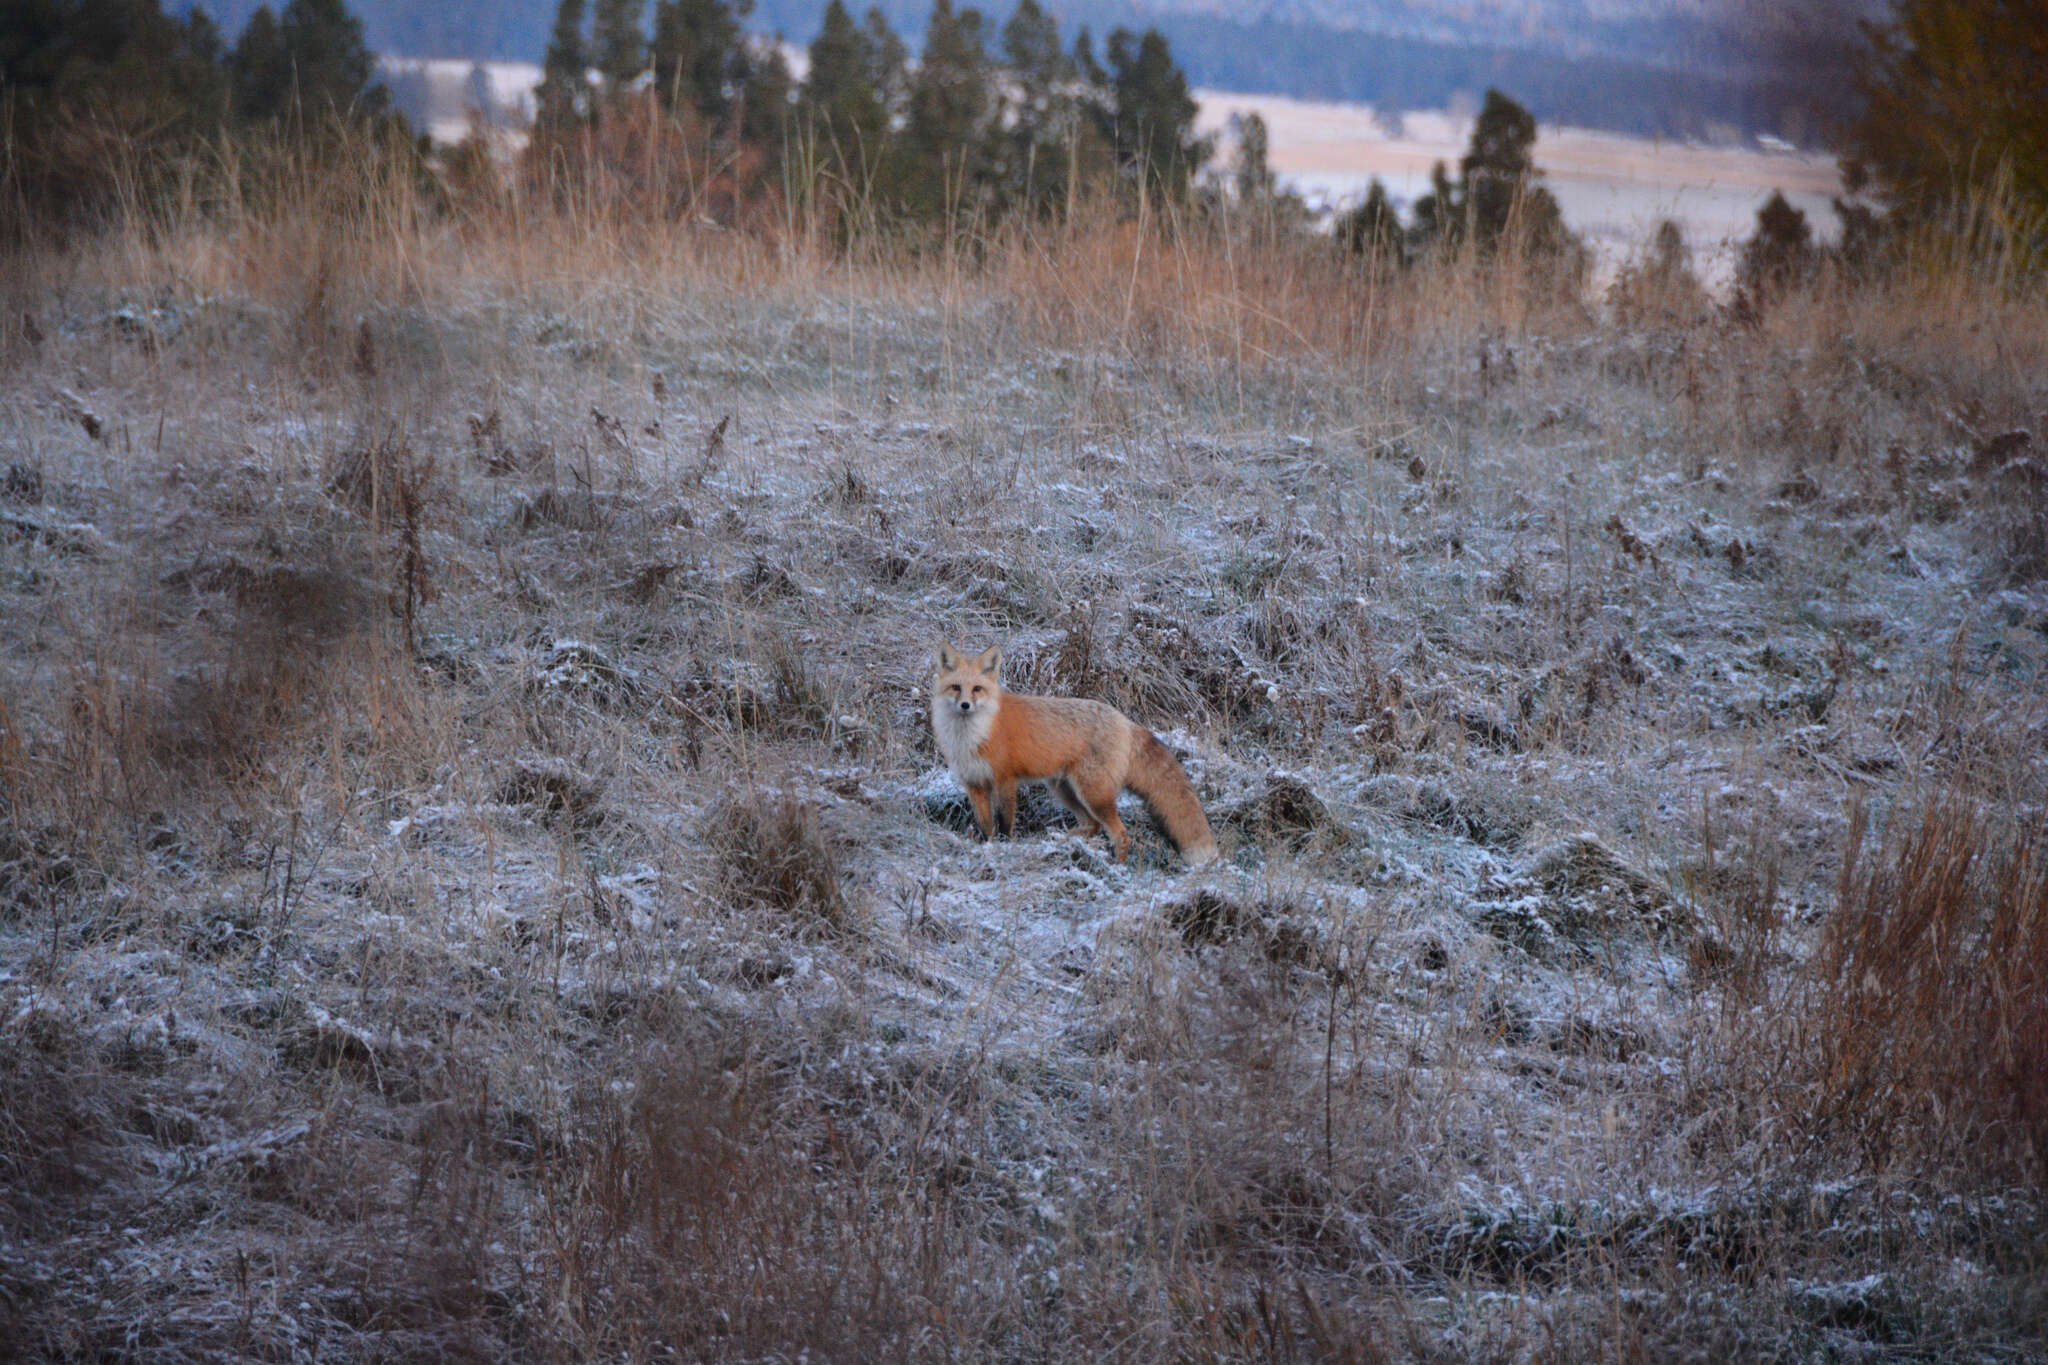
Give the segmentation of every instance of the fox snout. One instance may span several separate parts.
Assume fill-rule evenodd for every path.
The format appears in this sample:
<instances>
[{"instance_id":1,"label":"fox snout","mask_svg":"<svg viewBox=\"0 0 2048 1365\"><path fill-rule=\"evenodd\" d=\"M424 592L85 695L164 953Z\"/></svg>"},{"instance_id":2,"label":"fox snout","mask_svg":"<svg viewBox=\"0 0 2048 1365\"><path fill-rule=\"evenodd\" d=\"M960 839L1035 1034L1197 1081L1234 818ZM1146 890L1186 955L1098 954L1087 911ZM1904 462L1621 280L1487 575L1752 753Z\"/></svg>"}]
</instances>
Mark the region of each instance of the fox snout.
<instances>
[{"instance_id":1,"label":"fox snout","mask_svg":"<svg viewBox=\"0 0 2048 1365\"><path fill-rule=\"evenodd\" d=\"M956 705L958 710L963 713L970 712L973 708L973 704L970 699L963 697L957 701Z\"/></svg>"}]
</instances>

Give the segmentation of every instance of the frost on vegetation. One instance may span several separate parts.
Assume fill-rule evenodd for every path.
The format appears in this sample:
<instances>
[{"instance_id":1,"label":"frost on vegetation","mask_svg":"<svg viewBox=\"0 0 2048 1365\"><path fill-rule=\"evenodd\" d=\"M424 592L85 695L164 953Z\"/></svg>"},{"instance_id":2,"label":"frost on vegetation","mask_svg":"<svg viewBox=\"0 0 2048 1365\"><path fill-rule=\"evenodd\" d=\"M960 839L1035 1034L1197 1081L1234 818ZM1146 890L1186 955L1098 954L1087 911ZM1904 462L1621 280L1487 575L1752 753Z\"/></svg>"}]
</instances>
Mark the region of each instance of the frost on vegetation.
<instances>
[{"instance_id":1,"label":"frost on vegetation","mask_svg":"<svg viewBox=\"0 0 2048 1365\"><path fill-rule=\"evenodd\" d=\"M1540 849L1516 872L1486 878L1474 900L1479 923L1497 937L1539 958L1595 958L1633 940L1659 943L1691 931L1695 916L1655 880L1625 863L1593 834L1580 834Z\"/></svg>"},{"instance_id":2,"label":"frost on vegetation","mask_svg":"<svg viewBox=\"0 0 2048 1365\"><path fill-rule=\"evenodd\" d=\"M570 698L601 706L628 705L640 695L643 686L637 671L616 661L609 652L593 644L578 639L560 639L553 642L529 670L529 687L536 692Z\"/></svg>"},{"instance_id":3,"label":"frost on vegetation","mask_svg":"<svg viewBox=\"0 0 2048 1365\"><path fill-rule=\"evenodd\" d=\"M1824 907L1847 792L1888 803L1903 782L1982 778L2040 804L2044 598L2037 584L1983 592L1966 458L1932 462L1943 496L1854 509L1849 458L1803 475L1679 426L1668 391L1610 390L1597 345L1519 342L1523 376L1477 394L1469 350L1371 392L1233 390L1224 409L1138 352L1065 350L943 366L945 316L883 311L862 371L820 338L844 319L742 317L723 336L639 335L662 378L635 371L600 323L553 316L492 327L507 373L436 372L452 401L418 419L414 449L463 451L419 542L438 588L413 649L351 654L340 629L252 635L269 603L302 601L309 525L335 525L318 458L382 391L412 324L365 312L383 379L342 362L346 402L298 385L227 434L260 454L215 479L171 415L161 471L109 447L144 378L74 379L102 433L37 389L0 487L0 930L9 1123L52 1075L107 1089L46 1131L94 1137L149 1186L94 1185L44 1248L78 1284L111 1282L144 1334L166 1329L144 1261L296 1228L426 1249L390 1277L513 1286L439 1337L360 1293L387 1270L292 1259L250 1302L346 1301L403 1355L516 1321L536 1352L632 1354L644 1301L714 1272L728 1239L792 1284L813 1244L881 1284L928 1283L894 1248L937 1235L983 1301L920 1300L912 1320L958 1354L1087 1355L1075 1305L1107 1305L1137 1356L1252 1355L1260 1302L1325 1311L1424 1305L1445 1353L1481 1357L1574 1297L1659 1317L1771 1312L1844 1349L1933 1339L1900 1242L1937 1246L1962 1293L1994 1298L2040 1240L2032 1203L1889 1206L1867 1186L1800 1186L1782 1138L1806 1096L1787 1058L1729 1052L1775 1041L1732 966L1697 973L1694 911L1653 868L1699 869L1703 896L1782 877L1785 901ZM1191 875L1128 802L1138 854L1118 867L1033 785L1011 839L987 844L928 734L930 638L1004 644L1033 689L1112 699L1181 753L1227 858ZM164 744L149 678L178 677L202 700L244 675L272 730L205 775ZM377 639L400 550L380 540L320 616ZM1811 949L1812 924L1763 922L1751 958L1773 992ZM559 1266L591 1267L657 1243L668 1282L636 1263L579 1301ZM665 1129L649 1097L672 1072L712 1101ZM210 838L217 798L260 827ZM129 1248L75 1230L149 1223ZM1024 1317L1070 1338L1004 1337ZM775 1216L739 1222L764 1187Z\"/></svg>"}]
</instances>

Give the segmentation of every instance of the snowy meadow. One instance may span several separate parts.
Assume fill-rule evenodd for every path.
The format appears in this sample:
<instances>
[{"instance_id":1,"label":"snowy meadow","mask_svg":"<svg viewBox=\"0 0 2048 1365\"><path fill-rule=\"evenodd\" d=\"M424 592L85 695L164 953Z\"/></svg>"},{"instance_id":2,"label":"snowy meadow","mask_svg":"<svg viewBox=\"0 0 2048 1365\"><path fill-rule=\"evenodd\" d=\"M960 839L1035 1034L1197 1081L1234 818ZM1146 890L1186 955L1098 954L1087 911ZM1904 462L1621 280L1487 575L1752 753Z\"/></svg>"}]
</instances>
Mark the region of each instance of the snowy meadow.
<instances>
[{"instance_id":1,"label":"snowy meadow","mask_svg":"<svg viewBox=\"0 0 2048 1365\"><path fill-rule=\"evenodd\" d=\"M22 253L0 290L0 1355L31 1359L1435 1360L2036 1359L2048 1330L2042 1185L2048 1134L2048 301L1989 261L1928 251L1882 284L1814 283L1760 311L1578 295L1509 253L1381 272L1316 243L1104 214L908 253L791 222L767 237L534 208L435 217L396 187L307 191ZM937 644L1004 645L1009 687L1112 701L1181 755L1224 846L1219 866L1189 874L1134 804L1128 866L1029 798L1015 839L984 844L930 737L926 695Z\"/></svg>"}]
</instances>

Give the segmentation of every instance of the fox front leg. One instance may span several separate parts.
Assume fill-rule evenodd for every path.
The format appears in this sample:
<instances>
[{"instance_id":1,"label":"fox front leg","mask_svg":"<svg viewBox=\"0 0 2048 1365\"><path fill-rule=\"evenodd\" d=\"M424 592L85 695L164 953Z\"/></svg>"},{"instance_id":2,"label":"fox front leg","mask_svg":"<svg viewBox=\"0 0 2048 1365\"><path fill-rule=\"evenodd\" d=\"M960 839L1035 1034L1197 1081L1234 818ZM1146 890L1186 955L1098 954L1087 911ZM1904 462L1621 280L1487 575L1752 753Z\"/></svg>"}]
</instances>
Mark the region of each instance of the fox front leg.
<instances>
[{"instance_id":1,"label":"fox front leg","mask_svg":"<svg viewBox=\"0 0 2048 1365\"><path fill-rule=\"evenodd\" d=\"M995 786L995 821L998 834L1004 837L1011 837L1014 833L1018 799L1018 783L1013 779L999 779Z\"/></svg>"},{"instance_id":2,"label":"fox front leg","mask_svg":"<svg viewBox=\"0 0 2048 1365\"><path fill-rule=\"evenodd\" d=\"M976 820L984 839L993 839L995 832L995 824L991 809L990 790L987 786L976 785L968 787L968 793Z\"/></svg>"}]
</instances>

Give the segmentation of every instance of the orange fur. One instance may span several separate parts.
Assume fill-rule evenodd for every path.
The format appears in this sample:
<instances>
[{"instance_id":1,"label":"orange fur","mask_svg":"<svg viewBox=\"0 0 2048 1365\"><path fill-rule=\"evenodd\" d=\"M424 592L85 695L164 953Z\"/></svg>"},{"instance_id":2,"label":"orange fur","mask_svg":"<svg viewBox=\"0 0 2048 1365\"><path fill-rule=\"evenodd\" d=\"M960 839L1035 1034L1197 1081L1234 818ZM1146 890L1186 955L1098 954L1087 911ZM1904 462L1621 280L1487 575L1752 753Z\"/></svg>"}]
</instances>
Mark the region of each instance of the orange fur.
<instances>
[{"instance_id":1,"label":"orange fur","mask_svg":"<svg viewBox=\"0 0 2048 1365\"><path fill-rule=\"evenodd\" d=\"M1119 793L1129 788L1144 798L1190 865L1202 865L1218 856L1213 835L1185 772L1157 737L1104 703L1086 699L1033 696L1002 691L999 680L1000 648L969 658L942 644L932 695L932 718L941 751L966 789L984 835L1008 834L1014 826L1018 781L1045 780L1056 798L1074 814L1084 837L1103 830L1121 862L1127 857L1130 840L1115 807Z\"/></svg>"}]
</instances>

